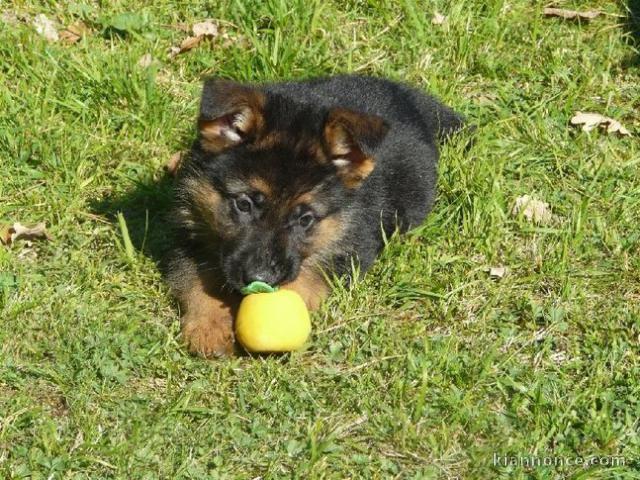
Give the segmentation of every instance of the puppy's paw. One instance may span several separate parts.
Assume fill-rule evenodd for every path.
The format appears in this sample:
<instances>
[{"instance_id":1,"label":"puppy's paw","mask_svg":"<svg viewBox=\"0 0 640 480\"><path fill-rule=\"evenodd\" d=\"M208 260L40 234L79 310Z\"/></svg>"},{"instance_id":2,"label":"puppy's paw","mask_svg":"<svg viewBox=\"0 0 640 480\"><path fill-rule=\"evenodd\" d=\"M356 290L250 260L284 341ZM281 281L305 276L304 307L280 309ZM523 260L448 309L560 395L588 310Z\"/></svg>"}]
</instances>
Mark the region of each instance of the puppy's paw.
<instances>
[{"instance_id":1,"label":"puppy's paw","mask_svg":"<svg viewBox=\"0 0 640 480\"><path fill-rule=\"evenodd\" d=\"M212 318L190 318L187 316L183 318L182 331L182 335L185 343L190 353L207 358L217 358L231 356L234 351L234 336L230 326L215 322Z\"/></svg>"}]
</instances>

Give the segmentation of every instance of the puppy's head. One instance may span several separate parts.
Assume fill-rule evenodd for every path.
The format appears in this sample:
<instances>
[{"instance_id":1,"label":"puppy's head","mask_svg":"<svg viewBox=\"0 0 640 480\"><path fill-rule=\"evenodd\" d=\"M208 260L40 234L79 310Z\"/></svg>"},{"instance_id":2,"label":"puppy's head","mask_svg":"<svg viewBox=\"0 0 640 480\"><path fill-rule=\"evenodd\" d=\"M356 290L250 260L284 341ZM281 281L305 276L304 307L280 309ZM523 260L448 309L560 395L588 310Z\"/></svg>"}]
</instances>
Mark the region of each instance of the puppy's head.
<instances>
[{"instance_id":1,"label":"puppy's head","mask_svg":"<svg viewBox=\"0 0 640 480\"><path fill-rule=\"evenodd\" d=\"M295 102L283 95L269 93L258 88L220 80L211 80L205 83L198 124L199 134L190 163L182 169L177 188L177 219L183 235L196 240L204 252L207 262L222 270L227 285L238 290L255 279L276 285L294 281L301 268L312 263L325 263L341 251L341 241L351 218L357 214L350 206L361 185L375 168L374 150L387 132L386 124L378 117L340 108L326 109L310 103Z\"/></svg>"}]
</instances>

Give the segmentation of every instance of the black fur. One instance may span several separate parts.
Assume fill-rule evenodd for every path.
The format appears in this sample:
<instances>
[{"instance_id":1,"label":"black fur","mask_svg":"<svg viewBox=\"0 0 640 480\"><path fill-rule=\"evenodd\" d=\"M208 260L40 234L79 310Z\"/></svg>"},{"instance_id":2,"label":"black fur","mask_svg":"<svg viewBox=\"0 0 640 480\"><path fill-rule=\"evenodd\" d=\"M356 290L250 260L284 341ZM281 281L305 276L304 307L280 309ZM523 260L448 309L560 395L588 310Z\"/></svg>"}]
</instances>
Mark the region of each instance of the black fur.
<instances>
[{"instance_id":1,"label":"black fur","mask_svg":"<svg viewBox=\"0 0 640 480\"><path fill-rule=\"evenodd\" d=\"M204 134L194 144L191 159L182 169L177 182L174 222L178 234L172 262L172 282L179 291L185 272L222 275L227 286L238 289L253 279L260 279L279 284L293 281L306 260L311 259L331 273L349 276L353 259L359 264L362 271L368 269L383 246L383 233L389 237L397 228L404 231L421 223L433 205L437 182L438 142L463 127L463 118L436 100L411 87L383 79L351 75L307 81L245 86L222 81L206 82L201 105L201 126L216 120L231 138L242 137L239 143L215 152L205 147ZM323 139L323 131L335 108L364 113L363 121L347 128L363 157L349 157L355 165L365 157L374 159L374 169L360 182L348 183L332 162L332 155ZM233 115L246 106L247 101L234 103L234 95L244 96L243 90L259 92L264 101L260 106L263 124L258 132L233 124ZM213 222L194 200L194 181L211 185L222 197ZM331 244L312 252L314 231L328 217L337 219L336 237ZM266 204L248 185L249 179L256 177L265 181L273 195ZM253 148L253 144L271 132L286 132L286 137L265 148ZM314 191L313 202L293 208L286 207L293 198ZM248 215L237 208L239 196L247 194L253 204ZM309 210L313 211L314 223L306 229L301 227L299 217ZM309 150L318 144L323 154L315 157Z\"/></svg>"}]
</instances>

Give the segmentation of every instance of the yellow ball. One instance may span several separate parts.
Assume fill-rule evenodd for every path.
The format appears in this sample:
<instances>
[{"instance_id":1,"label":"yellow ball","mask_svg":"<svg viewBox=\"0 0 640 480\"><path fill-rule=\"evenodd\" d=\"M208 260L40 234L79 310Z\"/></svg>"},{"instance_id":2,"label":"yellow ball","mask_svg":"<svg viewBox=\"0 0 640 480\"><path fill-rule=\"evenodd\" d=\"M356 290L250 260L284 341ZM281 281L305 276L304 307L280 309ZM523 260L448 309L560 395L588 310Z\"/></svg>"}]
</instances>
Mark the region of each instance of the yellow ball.
<instances>
[{"instance_id":1,"label":"yellow ball","mask_svg":"<svg viewBox=\"0 0 640 480\"><path fill-rule=\"evenodd\" d=\"M309 336L311 328L309 313L303 299L295 292L291 290L281 289L271 293L255 293L245 296L240 305L236 319L236 338L246 349L252 352L284 352L296 350L303 346Z\"/></svg>"}]
</instances>

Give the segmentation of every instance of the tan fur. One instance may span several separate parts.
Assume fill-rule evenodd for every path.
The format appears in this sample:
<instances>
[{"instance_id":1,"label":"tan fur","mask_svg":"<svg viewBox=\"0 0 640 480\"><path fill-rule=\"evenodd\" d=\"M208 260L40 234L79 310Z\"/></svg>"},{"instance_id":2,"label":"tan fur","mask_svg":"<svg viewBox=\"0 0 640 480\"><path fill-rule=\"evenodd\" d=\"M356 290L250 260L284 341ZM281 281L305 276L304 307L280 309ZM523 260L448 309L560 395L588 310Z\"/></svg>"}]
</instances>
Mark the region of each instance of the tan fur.
<instances>
[{"instance_id":1,"label":"tan fur","mask_svg":"<svg viewBox=\"0 0 640 480\"><path fill-rule=\"evenodd\" d=\"M181 323L182 335L189 351L207 358L225 356L232 354L234 350L233 320L240 298L231 294L225 295L219 285L205 285L200 277L194 276L188 280L188 286L177 295L183 312Z\"/></svg>"},{"instance_id":2,"label":"tan fur","mask_svg":"<svg viewBox=\"0 0 640 480\"><path fill-rule=\"evenodd\" d=\"M353 147L352 142L344 126L338 123L328 123L325 128L325 137L329 145L332 156L341 156L349 154Z\"/></svg>"},{"instance_id":3,"label":"tan fur","mask_svg":"<svg viewBox=\"0 0 640 480\"><path fill-rule=\"evenodd\" d=\"M339 173L346 187L351 189L359 186L366 177L372 172L375 167L375 163L372 158L368 157L363 160L354 168L339 169Z\"/></svg>"},{"instance_id":4,"label":"tan fur","mask_svg":"<svg viewBox=\"0 0 640 480\"><path fill-rule=\"evenodd\" d=\"M381 118L370 115L366 115L341 108L337 108L331 111L329 118L324 128L324 137L327 144L331 160L338 169L338 173L347 188L357 188L362 182L375 168L375 162L373 158L365 154L356 140L360 136L365 135L369 132L381 131L387 128Z\"/></svg>"},{"instance_id":5,"label":"tan fur","mask_svg":"<svg viewBox=\"0 0 640 480\"><path fill-rule=\"evenodd\" d=\"M329 249L330 247L341 239L344 231L344 221L337 215L331 215L319 221L311 238L310 247L310 251L320 253L325 250Z\"/></svg>"},{"instance_id":6,"label":"tan fur","mask_svg":"<svg viewBox=\"0 0 640 480\"><path fill-rule=\"evenodd\" d=\"M292 209L296 206L304 204L308 205L312 205L314 201L315 197L315 196L314 192L310 191L302 194L293 199L291 203L289 208Z\"/></svg>"},{"instance_id":7,"label":"tan fur","mask_svg":"<svg viewBox=\"0 0 640 480\"><path fill-rule=\"evenodd\" d=\"M287 142L288 138L286 133L281 131L272 131L265 134L255 140L249 147L253 150L268 150L272 149L281 144Z\"/></svg>"},{"instance_id":8,"label":"tan fur","mask_svg":"<svg viewBox=\"0 0 640 480\"><path fill-rule=\"evenodd\" d=\"M260 177L254 177L249 178L248 183L253 189L258 191L267 197L271 197L273 192L272 193L271 185L264 179Z\"/></svg>"},{"instance_id":9,"label":"tan fur","mask_svg":"<svg viewBox=\"0 0 640 480\"><path fill-rule=\"evenodd\" d=\"M218 153L230 147L243 142L247 138L256 138L264 128L265 123L263 113L266 99L263 93L240 86L235 86L227 94L230 100L231 110L219 118L199 118L198 125L201 136L200 141L203 149L213 153ZM230 122L239 132L239 138L229 138L224 132Z\"/></svg>"},{"instance_id":10,"label":"tan fur","mask_svg":"<svg viewBox=\"0 0 640 480\"><path fill-rule=\"evenodd\" d=\"M303 299L310 310L314 310L318 308L323 299L326 298L329 292L329 288L321 273L313 267L303 265L298 276L294 281L282 286L282 288L293 290L297 292Z\"/></svg>"},{"instance_id":11,"label":"tan fur","mask_svg":"<svg viewBox=\"0 0 640 480\"><path fill-rule=\"evenodd\" d=\"M233 229L233 224L224 211L224 207L221 194L205 179L190 179L186 185L190 189L192 201L197 210L197 215L202 219L208 223L216 234L222 238L228 238ZM188 218L187 221L195 222L199 219L194 219Z\"/></svg>"},{"instance_id":12,"label":"tan fur","mask_svg":"<svg viewBox=\"0 0 640 480\"><path fill-rule=\"evenodd\" d=\"M218 121L214 120L212 121L203 121L199 122L199 127L201 135L201 145L204 150L214 153L218 153L231 146L236 143L227 138L222 134L223 126Z\"/></svg>"}]
</instances>

